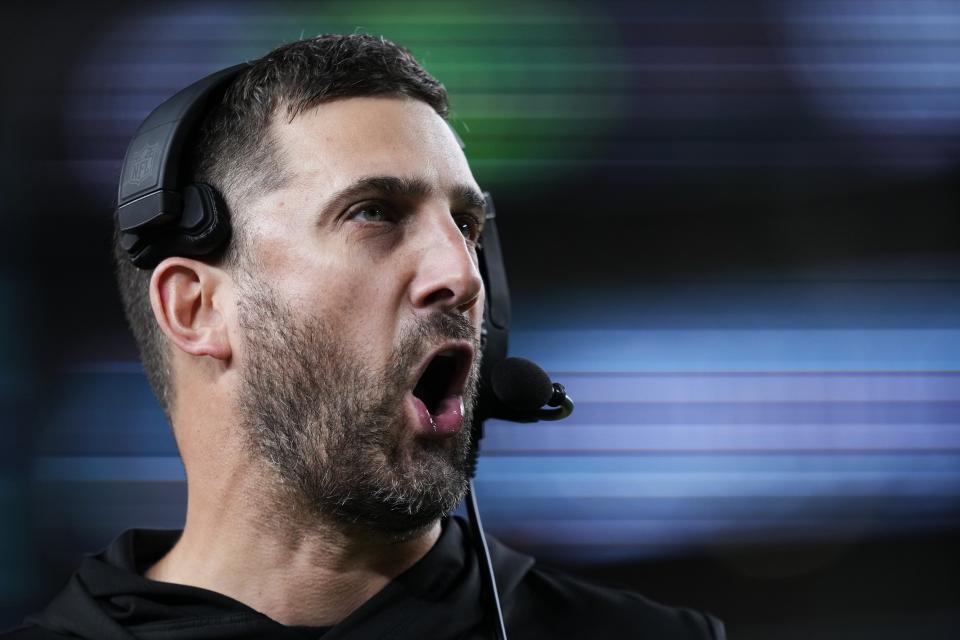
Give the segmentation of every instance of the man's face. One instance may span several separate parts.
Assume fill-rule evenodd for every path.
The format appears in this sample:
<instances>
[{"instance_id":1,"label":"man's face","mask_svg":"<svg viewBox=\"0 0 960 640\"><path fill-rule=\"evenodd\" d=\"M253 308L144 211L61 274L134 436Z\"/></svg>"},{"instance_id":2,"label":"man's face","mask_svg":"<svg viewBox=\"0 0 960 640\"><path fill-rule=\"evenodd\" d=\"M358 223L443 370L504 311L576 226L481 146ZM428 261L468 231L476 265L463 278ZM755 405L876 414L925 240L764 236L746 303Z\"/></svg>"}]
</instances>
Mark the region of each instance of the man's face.
<instances>
[{"instance_id":1,"label":"man's face","mask_svg":"<svg viewBox=\"0 0 960 640\"><path fill-rule=\"evenodd\" d=\"M285 505L402 535L420 529L449 511L463 495L470 475L470 417L475 399L479 365L479 335L484 301L474 245L483 219L479 190L460 149L443 120L424 102L395 98L355 98L323 104L288 121L281 116L272 128L291 179L286 186L252 203L243 214L243 258L237 272L236 358L239 374L237 398L251 452L267 463L280 479Z\"/></svg>"}]
</instances>

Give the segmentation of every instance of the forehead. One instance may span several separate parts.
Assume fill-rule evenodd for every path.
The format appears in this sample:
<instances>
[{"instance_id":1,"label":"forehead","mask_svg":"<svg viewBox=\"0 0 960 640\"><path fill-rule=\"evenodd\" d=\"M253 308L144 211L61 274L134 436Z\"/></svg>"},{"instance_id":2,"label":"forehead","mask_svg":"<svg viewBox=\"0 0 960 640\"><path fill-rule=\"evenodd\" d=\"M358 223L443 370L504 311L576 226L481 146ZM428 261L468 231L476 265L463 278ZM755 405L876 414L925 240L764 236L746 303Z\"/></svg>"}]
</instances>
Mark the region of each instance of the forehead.
<instances>
[{"instance_id":1,"label":"forehead","mask_svg":"<svg viewBox=\"0 0 960 640\"><path fill-rule=\"evenodd\" d=\"M345 99L324 103L303 112L291 121L281 115L270 125L286 170L292 177L291 186L308 187L329 193L347 186L357 179L372 175L390 175L421 180L442 191L454 184L476 184L459 144L444 120L426 104L414 99L395 97L364 97Z\"/></svg>"}]
</instances>

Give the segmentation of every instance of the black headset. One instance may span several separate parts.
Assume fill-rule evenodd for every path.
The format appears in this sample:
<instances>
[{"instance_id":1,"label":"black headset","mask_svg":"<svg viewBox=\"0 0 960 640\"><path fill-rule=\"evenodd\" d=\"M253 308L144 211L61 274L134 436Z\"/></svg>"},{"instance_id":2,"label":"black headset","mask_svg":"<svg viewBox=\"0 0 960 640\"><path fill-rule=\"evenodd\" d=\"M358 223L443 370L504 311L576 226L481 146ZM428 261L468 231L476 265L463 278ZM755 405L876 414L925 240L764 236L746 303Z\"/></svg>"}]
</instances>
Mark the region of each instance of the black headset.
<instances>
[{"instance_id":1,"label":"black headset","mask_svg":"<svg viewBox=\"0 0 960 640\"><path fill-rule=\"evenodd\" d=\"M195 139L203 119L222 99L232 82L254 63L245 63L216 72L183 89L152 111L139 127L128 147L122 166L115 216L121 245L135 266L150 270L166 257L181 256L212 259L226 248L231 234L229 211L221 194L209 184L191 182L189 144ZM499 402L489 382L494 368L506 359L510 317L510 302L506 276L496 225L495 209L489 193L484 193L486 219L478 248L479 267L485 288L486 300L481 336L482 352L480 397L473 418L473 456L477 455L485 418L517 419L517 415ZM472 478L466 502L474 546L480 560L481 580L485 587L488 606L493 612L494 635L500 640L507 639L490 557L476 503Z\"/></svg>"},{"instance_id":2,"label":"black headset","mask_svg":"<svg viewBox=\"0 0 960 640\"><path fill-rule=\"evenodd\" d=\"M121 173L116 213L121 245L135 266L145 269L153 268L164 258L172 256L207 257L225 248L230 236L229 215L221 195L210 185L190 182L188 173L191 167L184 148L195 134L200 123L213 104L221 99L232 80L251 65L242 64L215 73L185 88L156 108L139 127L126 152Z\"/></svg>"}]
</instances>

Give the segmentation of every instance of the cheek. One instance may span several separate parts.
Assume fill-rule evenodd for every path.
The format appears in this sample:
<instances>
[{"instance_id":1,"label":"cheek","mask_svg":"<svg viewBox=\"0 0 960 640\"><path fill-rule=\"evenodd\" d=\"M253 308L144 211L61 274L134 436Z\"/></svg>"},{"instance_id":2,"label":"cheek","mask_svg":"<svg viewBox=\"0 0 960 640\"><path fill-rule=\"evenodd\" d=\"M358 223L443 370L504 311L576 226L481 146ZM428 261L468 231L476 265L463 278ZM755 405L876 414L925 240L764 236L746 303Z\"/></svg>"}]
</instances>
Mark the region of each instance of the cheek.
<instances>
[{"instance_id":1,"label":"cheek","mask_svg":"<svg viewBox=\"0 0 960 640\"><path fill-rule=\"evenodd\" d=\"M355 235L344 234L334 237L320 238L303 235L291 238L289 233L281 238L268 237L272 242L263 242L263 277L291 305L302 314L308 314L324 324L335 334L363 349L365 343L371 343L370 351L379 350L380 343L395 340L407 296L404 275L405 262L399 252L382 250L377 242L357 243Z\"/></svg>"},{"instance_id":2,"label":"cheek","mask_svg":"<svg viewBox=\"0 0 960 640\"><path fill-rule=\"evenodd\" d=\"M343 339L355 351L372 357L383 350L383 344L392 345L397 335L403 297L402 290L395 278L379 277L355 268L341 266L330 265L322 274L314 272L304 274L290 285L296 290L296 302L304 312L315 316L330 329L333 335Z\"/></svg>"},{"instance_id":3,"label":"cheek","mask_svg":"<svg viewBox=\"0 0 960 640\"><path fill-rule=\"evenodd\" d=\"M351 269L338 269L325 279L323 290L320 294L323 298L323 305L332 312L352 320L354 324L364 324L373 319L383 319L395 316L396 284L389 279Z\"/></svg>"}]
</instances>

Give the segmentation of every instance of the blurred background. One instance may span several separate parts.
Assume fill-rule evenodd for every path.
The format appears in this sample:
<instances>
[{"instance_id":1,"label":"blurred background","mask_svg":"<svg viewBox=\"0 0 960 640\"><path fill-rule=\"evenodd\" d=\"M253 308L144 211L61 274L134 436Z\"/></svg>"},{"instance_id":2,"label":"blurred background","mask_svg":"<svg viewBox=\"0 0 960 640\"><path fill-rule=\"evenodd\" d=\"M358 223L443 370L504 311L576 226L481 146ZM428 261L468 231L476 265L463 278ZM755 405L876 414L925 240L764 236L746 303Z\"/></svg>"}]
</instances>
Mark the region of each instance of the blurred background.
<instances>
[{"instance_id":1,"label":"blurred background","mask_svg":"<svg viewBox=\"0 0 960 640\"><path fill-rule=\"evenodd\" d=\"M960 630L960 6L956 1L783 0L778 2L354 1L242 3L197 1L180 3L40 2L5 8L0 31L3 97L0 101L0 404L0 628L12 625L59 589L85 552L97 551L126 527L181 527L186 489L170 431L147 386L115 292L109 255L110 223L120 162L132 132L152 108L194 79L307 35L358 30L385 36L411 49L451 93L454 124L464 139L476 177L495 197L514 304L511 352L539 361L579 402L572 419L551 425L488 424L478 478L478 495L488 531L543 561L672 604L707 609L726 620L732 639L956 638Z\"/></svg>"}]
</instances>

